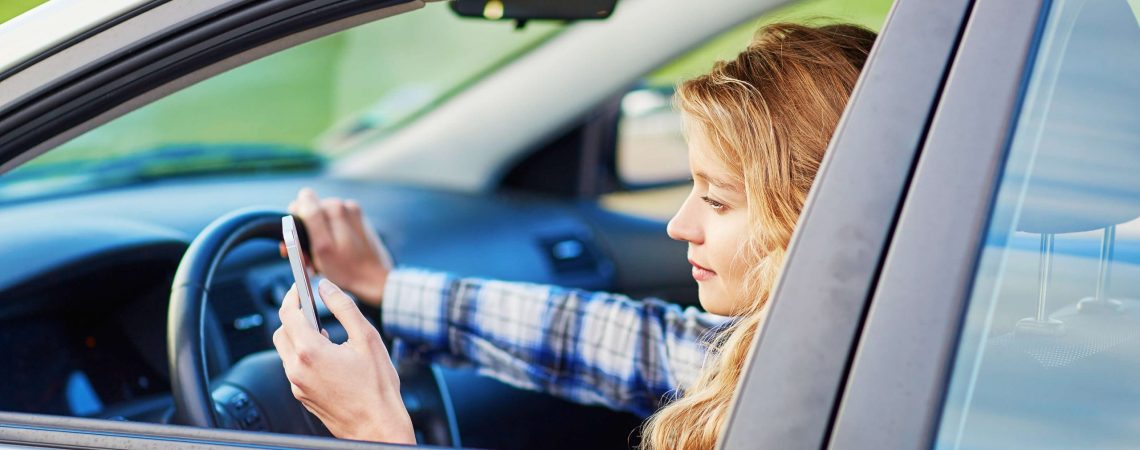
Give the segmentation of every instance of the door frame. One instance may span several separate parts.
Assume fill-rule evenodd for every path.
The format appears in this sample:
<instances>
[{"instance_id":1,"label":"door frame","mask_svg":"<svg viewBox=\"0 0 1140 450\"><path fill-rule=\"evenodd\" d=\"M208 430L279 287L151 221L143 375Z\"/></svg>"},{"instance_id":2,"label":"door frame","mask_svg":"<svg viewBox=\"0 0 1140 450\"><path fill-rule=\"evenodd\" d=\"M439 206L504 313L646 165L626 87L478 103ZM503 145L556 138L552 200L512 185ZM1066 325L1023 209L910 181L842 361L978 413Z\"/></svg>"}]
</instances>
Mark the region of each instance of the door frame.
<instances>
[{"instance_id":1,"label":"door frame","mask_svg":"<svg viewBox=\"0 0 1140 450\"><path fill-rule=\"evenodd\" d=\"M745 367L721 446L728 449L759 448L822 448L827 441L834 413L842 394L849 363L904 196L970 8L972 0L896 0L873 49L831 143L790 244L783 272L773 291L768 316Z\"/></svg>"},{"instance_id":2,"label":"door frame","mask_svg":"<svg viewBox=\"0 0 1140 450\"><path fill-rule=\"evenodd\" d=\"M996 192L1040 32L1050 3L1042 0L1001 0L976 2L919 161L874 295L829 446L835 449L889 448L930 448L934 442L959 335Z\"/></svg>"}]
</instances>

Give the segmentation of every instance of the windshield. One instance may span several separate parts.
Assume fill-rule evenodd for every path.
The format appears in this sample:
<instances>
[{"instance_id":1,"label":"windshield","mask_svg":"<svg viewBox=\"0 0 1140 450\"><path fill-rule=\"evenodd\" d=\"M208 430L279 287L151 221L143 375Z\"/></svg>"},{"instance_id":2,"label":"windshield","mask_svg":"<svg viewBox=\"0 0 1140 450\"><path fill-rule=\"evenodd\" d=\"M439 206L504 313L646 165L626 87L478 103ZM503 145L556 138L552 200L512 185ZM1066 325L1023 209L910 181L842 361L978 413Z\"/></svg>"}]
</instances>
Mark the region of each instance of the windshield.
<instances>
[{"instance_id":1,"label":"windshield","mask_svg":"<svg viewBox=\"0 0 1140 450\"><path fill-rule=\"evenodd\" d=\"M530 22L518 30L510 23L460 18L442 3L325 37L267 57L193 85L88 132L0 177L0 202L71 193L173 177L231 173L260 173L319 169L327 160L346 154L361 138L380 139L442 104L463 89L544 42L564 28L563 24Z\"/></svg>"}]
</instances>

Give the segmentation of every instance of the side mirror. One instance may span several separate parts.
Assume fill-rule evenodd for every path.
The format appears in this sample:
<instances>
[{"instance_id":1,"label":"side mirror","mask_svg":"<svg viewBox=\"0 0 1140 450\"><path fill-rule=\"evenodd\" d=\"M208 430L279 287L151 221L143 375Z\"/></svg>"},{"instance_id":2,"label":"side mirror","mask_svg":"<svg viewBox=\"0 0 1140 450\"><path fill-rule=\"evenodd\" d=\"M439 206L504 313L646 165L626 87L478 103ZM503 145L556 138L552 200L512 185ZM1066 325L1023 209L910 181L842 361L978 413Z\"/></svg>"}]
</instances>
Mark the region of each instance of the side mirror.
<instances>
[{"instance_id":1,"label":"side mirror","mask_svg":"<svg viewBox=\"0 0 1140 450\"><path fill-rule=\"evenodd\" d=\"M673 88L637 88L625 94L621 101L621 113L618 124L618 137L616 145L616 172L619 183L625 190L637 190L686 183L690 175L687 145L682 130L681 115L672 106Z\"/></svg>"},{"instance_id":2,"label":"side mirror","mask_svg":"<svg viewBox=\"0 0 1140 450\"><path fill-rule=\"evenodd\" d=\"M608 18L614 10L617 0L452 0L449 5L459 16L493 20L506 19L523 21L532 20L562 20L566 21L600 19Z\"/></svg>"}]
</instances>

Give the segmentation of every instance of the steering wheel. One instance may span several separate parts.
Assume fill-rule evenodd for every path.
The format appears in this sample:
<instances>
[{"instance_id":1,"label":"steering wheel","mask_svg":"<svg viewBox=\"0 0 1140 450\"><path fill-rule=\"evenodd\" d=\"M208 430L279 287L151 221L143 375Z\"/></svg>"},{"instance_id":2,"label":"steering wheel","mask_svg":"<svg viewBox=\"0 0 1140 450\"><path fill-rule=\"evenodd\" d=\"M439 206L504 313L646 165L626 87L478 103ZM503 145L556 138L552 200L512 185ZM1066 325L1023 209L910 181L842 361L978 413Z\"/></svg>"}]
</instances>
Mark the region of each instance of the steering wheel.
<instances>
[{"instance_id":1,"label":"steering wheel","mask_svg":"<svg viewBox=\"0 0 1140 450\"><path fill-rule=\"evenodd\" d=\"M272 209L242 209L216 219L197 236L186 251L176 271L169 301L167 340L169 365L174 404L172 422L199 427L240 429L329 436L328 430L293 397L280 359L274 349L247 355L211 382L207 370L207 327L209 289L215 273L228 252L243 243L256 239L281 240L281 218L288 213ZM454 412L439 370L432 364L401 361L397 366L402 392L420 443L441 446L459 445Z\"/></svg>"}]
</instances>

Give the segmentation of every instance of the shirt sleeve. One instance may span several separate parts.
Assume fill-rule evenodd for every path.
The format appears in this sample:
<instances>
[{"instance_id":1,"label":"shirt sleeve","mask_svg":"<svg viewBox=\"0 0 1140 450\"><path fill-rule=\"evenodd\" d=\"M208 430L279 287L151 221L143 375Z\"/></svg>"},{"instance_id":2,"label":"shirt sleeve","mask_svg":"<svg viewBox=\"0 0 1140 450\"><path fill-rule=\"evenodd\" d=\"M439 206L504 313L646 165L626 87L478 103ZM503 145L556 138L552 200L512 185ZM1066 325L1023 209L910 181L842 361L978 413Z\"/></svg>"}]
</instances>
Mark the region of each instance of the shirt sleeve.
<instances>
[{"instance_id":1,"label":"shirt sleeve","mask_svg":"<svg viewBox=\"0 0 1140 450\"><path fill-rule=\"evenodd\" d=\"M664 401L693 382L704 362L712 334L729 319L654 299L635 301L624 296L535 284L463 278L444 273L413 269L397 269L390 273L385 290L382 313L384 330L419 351L448 353L475 364L480 372L517 387L543 391L580 403L598 404L647 416Z\"/></svg>"}]
</instances>

